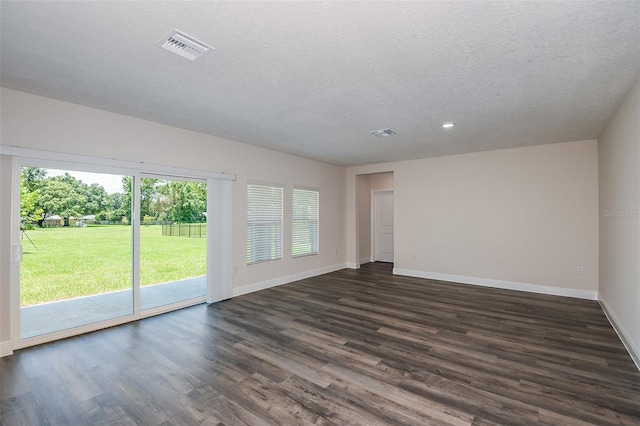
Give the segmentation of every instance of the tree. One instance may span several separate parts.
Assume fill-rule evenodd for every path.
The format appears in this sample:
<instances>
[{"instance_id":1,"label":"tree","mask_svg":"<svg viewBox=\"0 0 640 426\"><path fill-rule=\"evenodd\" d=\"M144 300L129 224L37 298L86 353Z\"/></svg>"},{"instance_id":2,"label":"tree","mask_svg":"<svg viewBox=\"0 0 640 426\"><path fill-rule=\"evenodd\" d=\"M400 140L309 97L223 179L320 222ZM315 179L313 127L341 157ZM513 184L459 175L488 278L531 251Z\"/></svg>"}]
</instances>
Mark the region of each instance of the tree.
<instances>
[{"instance_id":1,"label":"tree","mask_svg":"<svg viewBox=\"0 0 640 426\"><path fill-rule=\"evenodd\" d=\"M20 194L20 215L25 226L31 226L42 219L43 210L38 203L40 195L39 187L42 180L45 179L47 171L45 169L34 167L21 167Z\"/></svg>"},{"instance_id":2,"label":"tree","mask_svg":"<svg viewBox=\"0 0 640 426\"><path fill-rule=\"evenodd\" d=\"M42 219L43 210L38 206L38 202L40 195L40 190L28 191L26 185L21 184L20 193L20 214L22 221L26 227L30 227L35 223Z\"/></svg>"},{"instance_id":3,"label":"tree","mask_svg":"<svg viewBox=\"0 0 640 426\"><path fill-rule=\"evenodd\" d=\"M123 176L122 179L123 194L122 201L122 205L114 213L114 220L119 220L126 217L129 224L131 218L132 202L133 180L132 176Z\"/></svg>"},{"instance_id":4,"label":"tree","mask_svg":"<svg viewBox=\"0 0 640 426\"><path fill-rule=\"evenodd\" d=\"M97 220L111 220L120 221L124 217L130 220L130 189L131 177L129 180L123 179L123 187L128 190L128 194L116 194L109 196L103 187L96 183L88 185L68 173L59 176L47 177L47 169L32 167L22 167L21 172L21 215L25 225L37 222L42 222L46 217L57 214L67 218L71 216L77 217L94 214Z\"/></svg>"},{"instance_id":5,"label":"tree","mask_svg":"<svg viewBox=\"0 0 640 426\"><path fill-rule=\"evenodd\" d=\"M129 218L131 214L130 194L120 193L114 193L109 196L109 200L110 210L106 211L102 217L105 218L101 220L107 220L109 221L120 222L124 216L125 217Z\"/></svg>"},{"instance_id":6,"label":"tree","mask_svg":"<svg viewBox=\"0 0 640 426\"><path fill-rule=\"evenodd\" d=\"M69 185L76 192L83 194L87 192L88 185L84 183L80 180L71 175L66 171L64 175L56 176L48 178L48 180L63 182Z\"/></svg>"},{"instance_id":7,"label":"tree","mask_svg":"<svg viewBox=\"0 0 640 426\"><path fill-rule=\"evenodd\" d=\"M166 208L167 219L177 223L191 223L202 222L206 219L203 213L206 211L207 201L206 183L202 183L178 181L170 181L157 190L164 197L163 202Z\"/></svg>"},{"instance_id":8,"label":"tree","mask_svg":"<svg viewBox=\"0 0 640 426\"><path fill-rule=\"evenodd\" d=\"M74 217L78 217L83 214L87 200L86 196L78 192L70 183L53 178L42 181L40 188L40 194L38 203L43 212L42 219L52 215L57 214L65 218Z\"/></svg>"},{"instance_id":9,"label":"tree","mask_svg":"<svg viewBox=\"0 0 640 426\"><path fill-rule=\"evenodd\" d=\"M154 201L157 194L157 187L158 179L148 178L142 178L140 188L140 218L144 218L145 216L149 216L151 212L151 206Z\"/></svg>"},{"instance_id":10,"label":"tree","mask_svg":"<svg viewBox=\"0 0 640 426\"><path fill-rule=\"evenodd\" d=\"M128 208L130 211L130 207L129 205L125 205L125 194L121 193L115 193L110 195L109 196L109 207L113 210L118 210L122 208Z\"/></svg>"},{"instance_id":11,"label":"tree","mask_svg":"<svg viewBox=\"0 0 640 426\"><path fill-rule=\"evenodd\" d=\"M102 211L109 210L111 209L111 200L105 189L101 185L94 183L87 187L85 192L87 199L86 208L85 206L84 214L88 215L91 214L96 214Z\"/></svg>"},{"instance_id":12,"label":"tree","mask_svg":"<svg viewBox=\"0 0 640 426\"><path fill-rule=\"evenodd\" d=\"M26 192L32 192L38 189L39 183L46 178L47 170L42 168L34 167L21 167L21 183L25 188Z\"/></svg>"},{"instance_id":13,"label":"tree","mask_svg":"<svg viewBox=\"0 0 640 426\"><path fill-rule=\"evenodd\" d=\"M139 217L142 218L147 215L151 215L151 206L157 193L156 186L158 179L148 178L141 178L140 213ZM127 217L130 224L131 214L133 184L133 178L130 176L124 176L122 179L124 193L122 210L127 209L126 217Z\"/></svg>"},{"instance_id":14,"label":"tree","mask_svg":"<svg viewBox=\"0 0 640 426\"><path fill-rule=\"evenodd\" d=\"M96 183L88 185L66 172L64 175L52 177L47 179L52 181L61 182L68 185L71 191L75 192L76 195L85 199L85 205L79 208L78 216L96 214L103 210L108 209L110 201L108 195L103 187Z\"/></svg>"}]
</instances>

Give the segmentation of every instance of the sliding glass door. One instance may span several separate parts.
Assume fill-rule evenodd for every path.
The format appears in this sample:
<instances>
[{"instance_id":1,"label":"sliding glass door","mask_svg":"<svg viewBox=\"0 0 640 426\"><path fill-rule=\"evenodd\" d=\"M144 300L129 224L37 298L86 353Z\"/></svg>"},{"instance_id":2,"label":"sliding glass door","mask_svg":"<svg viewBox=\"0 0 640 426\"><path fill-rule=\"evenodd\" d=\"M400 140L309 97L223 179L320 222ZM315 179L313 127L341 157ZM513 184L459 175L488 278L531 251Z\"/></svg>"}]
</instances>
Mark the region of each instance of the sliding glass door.
<instances>
[{"instance_id":1,"label":"sliding glass door","mask_svg":"<svg viewBox=\"0 0 640 426\"><path fill-rule=\"evenodd\" d=\"M49 167L60 163L41 161L32 163L19 163L20 178L19 183L19 246L21 252L17 285L19 297L18 308L18 339L36 343L116 324L206 301L207 292L208 237L207 212L209 192L207 179L145 174L141 172L117 174L104 167L77 166ZM215 184L217 197L221 197L221 184ZM220 218L219 211L211 217Z\"/></svg>"},{"instance_id":2,"label":"sliding glass door","mask_svg":"<svg viewBox=\"0 0 640 426\"><path fill-rule=\"evenodd\" d=\"M22 247L19 286L20 339L26 339L134 314L134 304L132 274L132 231L131 222L132 200L130 188L127 184L133 177L113 174L80 172L73 170L26 166L20 168L20 240Z\"/></svg>"},{"instance_id":3,"label":"sliding glass door","mask_svg":"<svg viewBox=\"0 0 640 426\"><path fill-rule=\"evenodd\" d=\"M140 184L140 307L142 311L148 311L164 306L187 301L204 301L207 287L207 211L207 181L201 181L161 177L157 178L143 177Z\"/></svg>"}]
</instances>

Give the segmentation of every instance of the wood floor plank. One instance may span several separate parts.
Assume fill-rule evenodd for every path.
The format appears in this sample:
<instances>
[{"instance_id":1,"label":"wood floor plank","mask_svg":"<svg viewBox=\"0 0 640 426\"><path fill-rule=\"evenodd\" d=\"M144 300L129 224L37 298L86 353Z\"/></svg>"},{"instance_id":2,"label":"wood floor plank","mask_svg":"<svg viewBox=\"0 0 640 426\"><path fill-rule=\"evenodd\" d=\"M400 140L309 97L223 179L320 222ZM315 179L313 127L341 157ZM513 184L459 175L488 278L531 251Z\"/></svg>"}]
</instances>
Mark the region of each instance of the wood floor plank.
<instances>
[{"instance_id":1,"label":"wood floor plank","mask_svg":"<svg viewBox=\"0 0 640 426\"><path fill-rule=\"evenodd\" d=\"M18 351L13 356L0 359L0 425L8 425L328 425L536 425L640 425L640 374L597 302L391 275L390 264L373 263L356 270L344 270L257 292L208 306L201 305L101 331Z\"/></svg>"}]
</instances>

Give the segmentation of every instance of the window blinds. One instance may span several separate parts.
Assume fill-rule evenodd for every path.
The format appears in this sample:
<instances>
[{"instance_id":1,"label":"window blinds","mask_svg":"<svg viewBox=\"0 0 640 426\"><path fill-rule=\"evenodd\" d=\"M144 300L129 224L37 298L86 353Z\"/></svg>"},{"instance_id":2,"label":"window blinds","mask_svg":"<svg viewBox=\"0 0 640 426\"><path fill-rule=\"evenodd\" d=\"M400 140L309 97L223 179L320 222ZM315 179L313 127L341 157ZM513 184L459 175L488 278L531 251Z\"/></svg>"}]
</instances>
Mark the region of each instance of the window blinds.
<instances>
[{"instance_id":1,"label":"window blinds","mask_svg":"<svg viewBox=\"0 0 640 426\"><path fill-rule=\"evenodd\" d=\"M318 253L319 229L318 225L319 219L319 192L316 190L293 188L292 207L293 214L292 227L292 257L304 256Z\"/></svg>"},{"instance_id":2,"label":"window blinds","mask_svg":"<svg viewBox=\"0 0 640 426\"><path fill-rule=\"evenodd\" d=\"M263 184L251 184L247 184L247 264L251 264L275 260L282 258L283 201L283 190L282 186Z\"/></svg>"}]
</instances>

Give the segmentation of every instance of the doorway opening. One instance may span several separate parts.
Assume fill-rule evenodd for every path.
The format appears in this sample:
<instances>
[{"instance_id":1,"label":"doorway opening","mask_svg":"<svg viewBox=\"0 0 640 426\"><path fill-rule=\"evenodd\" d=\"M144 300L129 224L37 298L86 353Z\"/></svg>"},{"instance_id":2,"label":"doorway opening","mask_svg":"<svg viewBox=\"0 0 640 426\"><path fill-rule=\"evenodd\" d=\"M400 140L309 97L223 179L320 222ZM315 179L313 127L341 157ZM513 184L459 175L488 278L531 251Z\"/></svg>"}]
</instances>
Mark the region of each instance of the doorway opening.
<instances>
[{"instance_id":1,"label":"doorway opening","mask_svg":"<svg viewBox=\"0 0 640 426\"><path fill-rule=\"evenodd\" d=\"M386 262L393 263L394 259L393 212L393 193L394 187L393 172L376 173L356 176L356 209L358 233L358 266L370 262Z\"/></svg>"}]
</instances>

